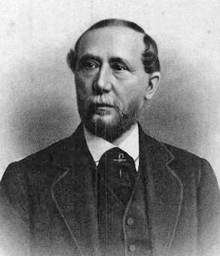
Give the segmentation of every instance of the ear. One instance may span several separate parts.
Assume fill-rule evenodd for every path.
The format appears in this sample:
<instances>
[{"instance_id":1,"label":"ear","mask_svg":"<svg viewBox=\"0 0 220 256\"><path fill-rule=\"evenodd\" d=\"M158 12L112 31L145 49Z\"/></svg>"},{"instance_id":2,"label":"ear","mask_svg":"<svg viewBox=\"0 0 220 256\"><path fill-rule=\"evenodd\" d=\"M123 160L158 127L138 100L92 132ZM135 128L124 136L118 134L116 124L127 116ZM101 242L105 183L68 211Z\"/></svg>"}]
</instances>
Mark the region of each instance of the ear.
<instances>
[{"instance_id":1,"label":"ear","mask_svg":"<svg viewBox=\"0 0 220 256\"><path fill-rule=\"evenodd\" d=\"M145 99L148 100L152 99L152 98L154 95L158 87L161 77L161 76L160 72L153 72L153 73L149 75L149 82L147 88L146 87Z\"/></svg>"},{"instance_id":2,"label":"ear","mask_svg":"<svg viewBox=\"0 0 220 256\"><path fill-rule=\"evenodd\" d=\"M76 57L76 52L72 49L70 49L68 53L66 58L68 66L72 71L74 73L75 73L76 63L77 55Z\"/></svg>"}]
</instances>

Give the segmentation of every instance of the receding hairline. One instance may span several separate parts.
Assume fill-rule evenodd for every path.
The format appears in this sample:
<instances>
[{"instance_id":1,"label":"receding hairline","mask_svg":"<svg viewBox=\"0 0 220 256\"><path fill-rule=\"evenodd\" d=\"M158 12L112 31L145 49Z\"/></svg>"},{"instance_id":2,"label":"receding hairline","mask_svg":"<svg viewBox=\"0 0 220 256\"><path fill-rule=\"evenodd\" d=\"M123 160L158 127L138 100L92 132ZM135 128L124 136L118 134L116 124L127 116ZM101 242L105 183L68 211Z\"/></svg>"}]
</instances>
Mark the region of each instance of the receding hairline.
<instances>
[{"instance_id":1,"label":"receding hairline","mask_svg":"<svg viewBox=\"0 0 220 256\"><path fill-rule=\"evenodd\" d=\"M84 44L90 44L90 38L93 42L94 39L98 44L97 40L102 39L111 35L115 38L118 38L118 36L126 37L126 40L130 40L127 38L136 38L136 43L137 45L137 40L140 40L144 48L144 42L143 37L144 39L144 34L133 30L129 28L125 27L111 26L112 27L107 27L99 28L87 31L80 39L75 50L77 53L78 55L81 50Z\"/></svg>"},{"instance_id":2,"label":"receding hairline","mask_svg":"<svg viewBox=\"0 0 220 256\"><path fill-rule=\"evenodd\" d=\"M86 34L91 31L102 28L113 27L122 27L129 28L134 31L138 32L143 35L143 40L145 47L145 48L141 56L142 62L144 66L146 74L147 73L152 73L156 71L160 71L160 63L158 55L158 49L157 44L151 36L146 33L144 29L135 23L127 20L115 19L108 19L106 20L102 20L96 23L90 27L83 33L81 35L77 40L74 47L70 49L69 53L67 55L67 61L68 65L73 72L75 72L75 65L77 61L77 57L80 44L81 40L84 36Z\"/></svg>"},{"instance_id":3,"label":"receding hairline","mask_svg":"<svg viewBox=\"0 0 220 256\"><path fill-rule=\"evenodd\" d=\"M145 33L144 29L135 23L131 21L120 19L106 19L98 22L91 26L88 30L98 29L99 28L115 26L122 27L127 27L139 32L144 33Z\"/></svg>"},{"instance_id":4,"label":"receding hairline","mask_svg":"<svg viewBox=\"0 0 220 256\"><path fill-rule=\"evenodd\" d=\"M133 22L125 20L119 19L105 19L107 20L102 20L96 23L90 27L84 32L81 35L78 39L75 44L75 51L77 52L81 41L84 36L90 32L91 32L94 30L102 29L110 27L122 27L127 28L140 33L144 36L146 33L143 28L140 27L140 26Z\"/></svg>"}]
</instances>

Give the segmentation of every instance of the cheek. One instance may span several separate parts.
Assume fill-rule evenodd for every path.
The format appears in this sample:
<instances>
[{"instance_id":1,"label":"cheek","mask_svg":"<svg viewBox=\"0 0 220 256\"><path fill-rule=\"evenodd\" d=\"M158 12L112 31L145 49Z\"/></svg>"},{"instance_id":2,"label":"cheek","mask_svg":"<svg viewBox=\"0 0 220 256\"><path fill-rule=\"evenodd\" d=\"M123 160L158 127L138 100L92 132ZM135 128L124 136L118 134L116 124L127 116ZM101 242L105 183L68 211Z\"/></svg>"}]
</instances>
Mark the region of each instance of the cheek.
<instances>
[{"instance_id":1,"label":"cheek","mask_svg":"<svg viewBox=\"0 0 220 256\"><path fill-rule=\"evenodd\" d=\"M75 84L77 93L78 93L82 96L87 94L91 92L92 88L92 82L89 81L89 80L82 77L78 75L75 75Z\"/></svg>"},{"instance_id":2,"label":"cheek","mask_svg":"<svg viewBox=\"0 0 220 256\"><path fill-rule=\"evenodd\" d=\"M130 97L128 100L128 106L131 108L139 109L143 105L142 102L143 104L142 96L133 95L133 97Z\"/></svg>"},{"instance_id":3,"label":"cheek","mask_svg":"<svg viewBox=\"0 0 220 256\"><path fill-rule=\"evenodd\" d=\"M142 84L135 83L128 86L128 85L123 87L123 91L120 91L119 94L120 95L119 97L125 107L132 107L133 104L135 108L136 107L140 107L144 104L145 100L145 91L146 89L144 85Z\"/></svg>"}]
</instances>

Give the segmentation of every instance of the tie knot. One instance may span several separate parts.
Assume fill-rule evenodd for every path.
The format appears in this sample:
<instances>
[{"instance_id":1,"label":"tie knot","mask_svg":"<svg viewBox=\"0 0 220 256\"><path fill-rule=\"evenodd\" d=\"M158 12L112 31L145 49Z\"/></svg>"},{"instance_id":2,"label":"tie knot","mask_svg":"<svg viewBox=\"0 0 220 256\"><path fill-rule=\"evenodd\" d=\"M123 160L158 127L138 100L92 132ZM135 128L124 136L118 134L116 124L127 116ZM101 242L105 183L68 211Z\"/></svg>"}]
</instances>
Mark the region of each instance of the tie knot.
<instances>
[{"instance_id":1,"label":"tie knot","mask_svg":"<svg viewBox=\"0 0 220 256\"><path fill-rule=\"evenodd\" d=\"M103 164L107 167L114 165L115 166L127 166L129 165L135 168L135 166L133 158L130 156L124 151L117 147L115 147L105 152L102 156L100 160L100 163L105 163Z\"/></svg>"}]
</instances>

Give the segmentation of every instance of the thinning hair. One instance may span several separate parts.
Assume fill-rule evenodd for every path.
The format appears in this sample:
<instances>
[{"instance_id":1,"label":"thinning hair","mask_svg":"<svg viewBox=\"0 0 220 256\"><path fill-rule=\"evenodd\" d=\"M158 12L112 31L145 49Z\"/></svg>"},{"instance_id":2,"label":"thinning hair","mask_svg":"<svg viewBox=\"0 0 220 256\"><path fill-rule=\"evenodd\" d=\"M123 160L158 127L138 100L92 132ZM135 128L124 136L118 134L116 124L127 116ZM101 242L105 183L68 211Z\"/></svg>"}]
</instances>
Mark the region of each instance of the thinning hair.
<instances>
[{"instance_id":1,"label":"thinning hair","mask_svg":"<svg viewBox=\"0 0 220 256\"><path fill-rule=\"evenodd\" d=\"M156 71L160 71L160 64L158 56L158 50L156 42L144 31L145 30L135 23L130 21L119 19L106 19L98 22L93 25L82 34L78 39L75 44L75 45L74 49L70 49L70 50L67 55L67 61L68 65L73 72L75 72L76 63L77 59L77 55L81 39L88 32L93 30L102 28L107 27L126 27L143 34L143 41L145 46L145 50L142 54L141 58L144 68L145 72L150 74Z\"/></svg>"}]
</instances>

